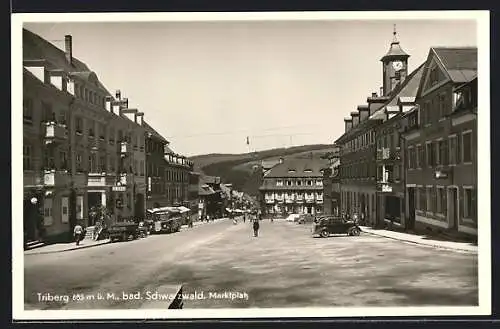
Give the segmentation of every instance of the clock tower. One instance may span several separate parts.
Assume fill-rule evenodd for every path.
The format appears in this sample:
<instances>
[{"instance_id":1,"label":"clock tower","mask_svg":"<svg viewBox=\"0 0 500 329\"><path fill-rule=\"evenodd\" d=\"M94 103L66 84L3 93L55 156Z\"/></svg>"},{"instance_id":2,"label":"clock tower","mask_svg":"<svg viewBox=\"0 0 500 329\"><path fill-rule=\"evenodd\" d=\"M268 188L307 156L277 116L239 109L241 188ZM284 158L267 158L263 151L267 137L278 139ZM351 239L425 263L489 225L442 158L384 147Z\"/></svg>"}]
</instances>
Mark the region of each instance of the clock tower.
<instances>
[{"instance_id":1,"label":"clock tower","mask_svg":"<svg viewBox=\"0 0 500 329\"><path fill-rule=\"evenodd\" d=\"M396 26L394 24L394 31L393 33L394 37L393 41L390 46L388 53L380 59L383 65L383 95L380 96L388 96L392 91L398 83L402 82L407 77L408 71L408 67L407 67L409 55L402 49L397 38Z\"/></svg>"}]
</instances>

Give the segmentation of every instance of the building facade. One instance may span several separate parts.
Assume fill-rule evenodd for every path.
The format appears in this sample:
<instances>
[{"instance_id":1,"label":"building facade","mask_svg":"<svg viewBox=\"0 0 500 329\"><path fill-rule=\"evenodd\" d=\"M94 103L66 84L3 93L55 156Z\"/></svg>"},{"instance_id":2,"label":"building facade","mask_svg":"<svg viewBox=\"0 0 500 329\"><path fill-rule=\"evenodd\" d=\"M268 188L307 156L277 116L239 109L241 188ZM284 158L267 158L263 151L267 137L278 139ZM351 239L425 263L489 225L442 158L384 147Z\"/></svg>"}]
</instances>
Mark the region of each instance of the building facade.
<instances>
[{"instance_id":1,"label":"building facade","mask_svg":"<svg viewBox=\"0 0 500 329\"><path fill-rule=\"evenodd\" d=\"M297 214L319 214L323 213L323 170L328 167L328 162L323 159L292 159L283 161L267 171L263 178L263 183L260 190L265 205L263 209L264 214L278 215Z\"/></svg>"},{"instance_id":2,"label":"building facade","mask_svg":"<svg viewBox=\"0 0 500 329\"><path fill-rule=\"evenodd\" d=\"M477 86L477 48L431 48L425 66L416 101L417 107L406 116L407 124L404 136L407 144L408 164L406 184L407 200L406 216L414 221L416 230L444 232L477 236Z\"/></svg>"},{"instance_id":3,"label":"building facade","mask_svg":"<svg viewBox=\"0 0 500 329\"><path fill-rule=\"evenodd\" d=\"M27 30L23 30L23 127L24 217L25 239L29 241L41 239L46 241L71 239L73 227L78 222L86 226L93 226L96 220L92 214L96 206L104 206L111 214L112 220L131 218L141 219L145 216L146 192L146 153L145 144L147 128L143 119L144 113L128 108L128 99L122 98L119 90L114 96L103 86L94 72L72 55L72 36L65 36L65 46L62 50Z\"/></svg>"}]
</instances>

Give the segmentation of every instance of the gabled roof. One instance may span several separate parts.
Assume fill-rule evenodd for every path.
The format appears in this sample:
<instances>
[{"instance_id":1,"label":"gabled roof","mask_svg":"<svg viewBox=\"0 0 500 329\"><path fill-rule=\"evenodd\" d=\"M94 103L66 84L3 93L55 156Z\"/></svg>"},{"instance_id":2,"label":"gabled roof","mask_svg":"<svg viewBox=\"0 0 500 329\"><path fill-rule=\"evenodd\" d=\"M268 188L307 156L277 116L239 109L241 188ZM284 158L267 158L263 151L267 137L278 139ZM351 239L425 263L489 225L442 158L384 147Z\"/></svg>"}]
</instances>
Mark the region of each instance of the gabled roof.
<instances>
[{"instance_id":1,"label":"gabled roof","mask_svg":"<svg viewBox=\"0 0 500 329\"><path fill-rule=\"evenodd\" d=\"M168 141L162 136L153 128L145 121L143 121L143 126L146 130L149 133L158 139L165 143L168 143Z\"/></svg>"},{"instance_id":2,"label":"gabled roof","mask_svg":"<svg viewBox=\"0 0 500 329\"><path fill-rule=\"evenodd\" d=\"M477 74L477 48L473 47L451 48L437 47L432 49L436 56L447 72L452 81L460 83L471 81Z\"/></svg>"},{"instance_id":3,"label":"gabled roof","mask_svg":"<svg viewBox=\"0 0 500 329\"><path fill-rule=\"evenodd\" d=\"M397 107L400 98L406 99L415 97L417 93L420 83L424 69L424 62L416 69L404 80L402 84L398 85L391 93L390 99L379 109L375 113L370 116L370 118L375 120L379 119L383 119L385 116L384 109L387 108Z\"/></svg>"},{"instance_id":4,"label":"gabled roof","mask_svg":"<svg viewBox=\"0 0 500 329\"><path fill-rule=\"evenodd\" d=\"M266 178L275 178L282 177L280 178L295 177L322 177L322 169L328 167L328 161L321 159L314 158L312 159L287 159L282 163L275 166L271 169L266 176Z\"/></svg>"},{"instance_id":5,"label":"gabled roof","mask_svg":"<svg viewBox=\"0 0 500 329\"><path fill-rule=\"evenodd\" d=\"M77 76L86 81L92 82L91 77L95 77L95 82L100 89L108 95L112 95L97 78L94 72L84 63L73 56L71 65L66 59L65 52L46 40L34 33L26 29L23 29L23 60L37 60L44 59L48 70L61 69L71 75Z\"/></svg>"}]
</instances>

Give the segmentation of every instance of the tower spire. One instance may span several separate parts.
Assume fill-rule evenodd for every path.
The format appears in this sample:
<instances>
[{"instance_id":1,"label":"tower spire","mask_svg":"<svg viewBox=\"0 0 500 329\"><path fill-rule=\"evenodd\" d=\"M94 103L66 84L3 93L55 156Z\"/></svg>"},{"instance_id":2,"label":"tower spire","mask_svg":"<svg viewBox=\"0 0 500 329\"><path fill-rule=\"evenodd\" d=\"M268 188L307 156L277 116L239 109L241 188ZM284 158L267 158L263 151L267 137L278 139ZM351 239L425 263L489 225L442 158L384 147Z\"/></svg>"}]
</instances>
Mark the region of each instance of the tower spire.
<instances>
[{"instance_id":1,"label":"tower spire","mask_svg":"<svg viewBox=\"0 0 500 329\"><path fill-rule=\"evenodd\" d=\"M394 24L393 27L393 43L397 43L398 42L397 39L397 35L396 24Z\"/></svg>"}]
</instances>

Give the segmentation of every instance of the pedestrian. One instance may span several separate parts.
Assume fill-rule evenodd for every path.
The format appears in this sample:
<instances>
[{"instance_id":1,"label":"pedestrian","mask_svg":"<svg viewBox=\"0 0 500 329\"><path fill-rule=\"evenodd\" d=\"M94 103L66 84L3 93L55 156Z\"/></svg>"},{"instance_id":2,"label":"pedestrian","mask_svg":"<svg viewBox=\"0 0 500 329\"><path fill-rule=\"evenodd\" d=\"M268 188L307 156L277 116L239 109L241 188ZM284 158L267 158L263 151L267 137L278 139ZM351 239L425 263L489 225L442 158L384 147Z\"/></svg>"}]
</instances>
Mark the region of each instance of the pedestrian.
<instances>
[{"instance_id":1,"label":"pedestrian","mask_svg":"<svg viewBox=\"0 0 500 329\"><path fill-rule=\"evenodd\" d=\"M77 247L82 239L83 231L83 227L78 223L77 223L74 228L74 237L76 241L76 242Z\"/></svg>"},{"instance_id":2,"label":"pedestrian","mask_svg":"<svg viewBox=\"0 0 500 329\"><path fill-rule=\"evenodd\" d=\"M243 216L243 221L245 224L246 220L246 213L244 213Z\"/></svg>"},{"instance_id":3,"label":"pedestrian","mask_svg":"<svg viewBox=\"0 0 500 329\"><path fill-rule=\"evenodd\" d=\"M259 223L259 219L257 218L256 218L253 223L254 237L258 237L258 233L260 225Z\"/></svg>"}]
</instances>

